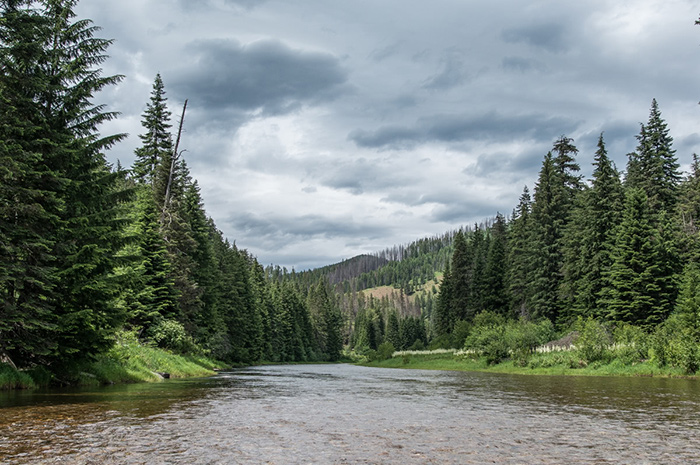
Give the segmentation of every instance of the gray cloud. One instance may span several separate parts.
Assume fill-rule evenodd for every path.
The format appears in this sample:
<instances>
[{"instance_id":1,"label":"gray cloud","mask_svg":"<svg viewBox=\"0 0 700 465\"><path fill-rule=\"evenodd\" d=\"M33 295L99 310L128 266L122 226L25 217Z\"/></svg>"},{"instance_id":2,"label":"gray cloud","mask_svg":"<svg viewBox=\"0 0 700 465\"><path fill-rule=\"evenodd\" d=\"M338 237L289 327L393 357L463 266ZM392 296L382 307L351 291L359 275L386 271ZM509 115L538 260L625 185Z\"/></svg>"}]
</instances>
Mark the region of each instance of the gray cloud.
<instances>
[{"instance_id":1,"label":"gray cloud","mask_svg":"<svg viewBox=\"0 0 700 465\"><path fill-rule=\"evenodd\" d=\"M543 114L533 114L517 116L505 116L493 111L483 115L439 115L419 119L418 123L412 127L392 126L382 127L374 131L356 130L350 133L348 138L360 147L377 148L405 148L428 142L456 142L474 140L489 140L498 139L504 141L523 139L546 140L551 139L557 135L570 133L581 123L565 117L547 116Z\"/></svg>"},{"instance_id":2,"label":"gray cloud","mask_svg":"<svg viewBox=\"0 0 700 465\"><path fill-rule=\"evenodd\" d=\"M462 85L468 80L468 76L464 68L463 60L460 53L455 50L449 50L446 54L442 61L441 70L435 75L430 78L422 87L432 90L447 90Z\"/></svg>"},{"instance_id":3,"label":"gray cloud","mask_svg":"<svg viewBox=\"0 0 700 465\"><path fill-rule=\"evenodd\" d=\"M583 175L590 178L598 134L604 130L609 156L624 170L628 152L635 149L639 123L646 121L652 96L657 98L675 141L679 161L686 169L692 152L700 150L697 132L700 64L699 33L691 0L638 0L633 8L611 1L572 2L504 0L498 3L442 1L410 4L397 0L340 2L320 0L176 0L169 9L154 0L122 0L118 2L78 2L76 13L104 27L98 36L116 39L104 64L105 74L126 74L124 82L97 95L95 100L124 115L102 127L103 133L128 132L131 138L107 153L108 160L128 163L139 143L140 121L156 72L162 73L175 121L185 97L189 99L183 144L193 177L200 180L206 207L226 236L255 253L262 262L299 267L318 266L492 217L498 211L508 214L517 203L523 185L534 186L544 156L561 134L574 138Z\"/></svg>"},{"instance_id":4,"label":"gray cloud","mask_svg":"<svg viewBox=\"0 0 700 465\"><path fill-rule=\"evenodd\" d=\"M244 45L234 40L200 40L189 44L185 50L194 58L174 73L172 88L179 95L199 100L209 110L250 111L260 111L264 114L282 114L297 109L303 104L311 104L333 100L343 93L348 73L342 68L339 59L330 54L292 49L279 40L263 40Z\"/></svg>"},{"instance_id":5,"label":"gray cloud","mask_svg":"<svg viewBox=\"0 0 700 465\"><path fill-rule=\"evenodd\" d=\"M380 238L388 234L390 229L387 227L368 224L361 221L357 221L350 217L331 217L319 215L283 216L285 215L264 216L248 212L228 219L227 223L253 243L260 243L279 248L284 247L290 240L297 241L301 240L306 241L316 238L331 239L356 236L360 235L372 239Z\"/></svg>"},{"instance_id":6,"label":"gray cloud","mask_svg":"<svg viewBox=\"0 0 700 465\"><path fill-rule=\"evenodd\" d=\"M536 60L520 57L512 56L502 58L502 66L505 70L510 71L516 71L522 73L533 71L542 71L545 69L544 65Z\"/></svg>"},{"instance_id":7,"label":"gray cloud","mask_svg":"<svg viewBox=\"0 0 700 465\"><path fill-rule=\"evenodd\" d=\"M565 26L560 23L544 23L542 24L534 24L521 27L505 29L502 33L503 40L509 43L524 43L534 47L543 49L549 52L556 53L565 52L568 48Z\"/></svg>"}]
</instances>

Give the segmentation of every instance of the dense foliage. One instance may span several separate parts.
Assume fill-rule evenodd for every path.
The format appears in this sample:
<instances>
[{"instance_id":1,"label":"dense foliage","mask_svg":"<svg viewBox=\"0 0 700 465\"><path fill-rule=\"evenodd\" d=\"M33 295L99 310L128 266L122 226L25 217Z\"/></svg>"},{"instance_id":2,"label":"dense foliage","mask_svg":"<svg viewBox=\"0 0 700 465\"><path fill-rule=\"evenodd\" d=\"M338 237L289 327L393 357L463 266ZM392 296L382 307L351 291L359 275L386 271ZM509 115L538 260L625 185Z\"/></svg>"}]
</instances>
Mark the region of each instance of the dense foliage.
<instances>
[{"instance_id":1,"label":"dense foliage","mask_svg":"<svg viewBox=\"0 0 700 465\"><path fill-rule=\"evenodd\" d=\"M499 213L484 223L299 274L275 267L263 268L253 256L228 241L205 212L197 180L193 180L174 136L164 81L158 74L142 117L143 131L131 170L109 166L103 153L125 136L98 134L100 124L118 116L91 101L99 91L120 81L121 76L103 76L99 67L111 42L94 36L100 30L88 20L75 20L75 0L1 0L0 35L0 360L25 368L46 366L55 371L113 350L118 335L133 334L146 343L180 353L205 354L231 362L338 360L346 348L371 357L384 357L396 350L451 347L481 351L493 362L512 356L522 357L556 335L574 331L587 361L605 357L610 343L620 343L630 358L649 358L695 371L700 363L700 263L700 163L694 155L689 176L682 178L669 130L655 99L623 177L610 160L601 133L591 181L582 180L574 140L562 135L544 158L533 193L526 187L509 219Z\"/></svg>"},{"instance_id":2,"label":"dense foliage","mask_svg":"<svg viewBox=\"0 0 700 465\"><path fill-rule=\"evenodd\" d=\"M109 166L103 154L124 135L101 136L98 125L117 116L91 101L100 90L118 82L122 76L102 77L100 68L110 41L94 37L99 29L88 20L75 20L75 0L3 0L0 27L0 263L0 359L22 368L43 365L57 371L66 366L94 358L110 349L123 328L133 332L143 341L179 353L205 353L229 362L338 360L342 347L342 320L335 295L324 282L303 291L283 274L275 276L262 268L252 256L227 241L206 214L198 186L174 142L164 82L160 75L156 76L151 97L143 114L141 142L131 171Z\"/></svg>"}]
</instances>

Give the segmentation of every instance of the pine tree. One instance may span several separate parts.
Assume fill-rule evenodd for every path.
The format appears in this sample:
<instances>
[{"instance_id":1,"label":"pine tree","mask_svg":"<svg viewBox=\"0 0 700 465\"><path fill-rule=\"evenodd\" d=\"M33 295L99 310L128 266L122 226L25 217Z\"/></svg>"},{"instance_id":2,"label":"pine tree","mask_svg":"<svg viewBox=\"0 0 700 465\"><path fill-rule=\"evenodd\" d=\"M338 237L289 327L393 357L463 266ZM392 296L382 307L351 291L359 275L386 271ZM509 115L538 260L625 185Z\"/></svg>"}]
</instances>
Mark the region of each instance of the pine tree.
<instances>
[{"instance_id":1,"label":"pine tree","mask_svg":"<svg viewBox=\"0 0 700 465\"><path fill-rule=\"evenodd\" d=\"M155 180L156 169L162 159L168 157L173 151L172 137L169 131L171 126L170 121L171 113L168 109L164 86L161 76L157 74L154 82L150 100L143 115L142 124L146 132L139 136L142 142L142 146L136 150L136 158L132 170L137 180L152 185Z\"/></svg>"},{"instance_id":2,"label":"pine tree","mask_svg":"<svg viewBox=\"0 0 700 465\"><path fill-rule=\"evenodd\" d=\"M447 326L449 328L447 332L451 332L452 328L457 320L469 320L470 316L473 281L473 259L472 250L468 245L462 229L455 234L453 245L454 249L451 262L451 301L448 305L447 317L448 321Z\"/></svg>"},{"instance_id":3,"label":"pine tree","mask_svg":"<svg viewBox=\"0 0 700 465\"><path fill-rule=\"evenodd\" d=\"M561 278L561 256L559 248L559 243L562 233L563 217L560 179L556 173L551 153L548 153L543 163L535 192L535 199L532 212L533 226L532 246L533 269L529 293L531 297L528 306L535 317L545 317L554 322L558 317L560 308L558 292Z\"/></svg>"},{"instance_id":4,"label":"pine tree","mask_svg":"<svg viewBox=\"0 0 700 465\"><path fill-rule=\"evenodd\" d=\"M675 253L669 231L660 230L653 225L654 217L650 211L646 194L642 189L630 189L627 194L623 219L617 231L615 248L612 255L613 262L607 276L609 284L605 291L603 302L609 310L608 318L614 321L620 321L647 327L651 327L663 321L671 310L675 297L675 288L674 277L668 268ZM665 228L670 225L666 221Z\"/></svg>"},{"instance_id":5,"label":"pine tree","mask_svg":"<svg viewBox=\"0 0 700 465\"><path fill-rule=\"evenodd\" d=\"M508 292L510 296L513 313L522 319L530 315L527 306L530 297L532 266L532 248L531 227L532 223L531 214L531 198L527 186L525 186L521 195L518 206L515 210L509 226L508 240L507 271Z\"/></svg>"},{"instance_id":6,"label":"pine tree","mask_svg":"<svg viewBox=\"0 0 700 465\"><path fill-rule=\"evenodd\" d=\"M2 19L0 23L0 245L0 355L10 356L18 366L23 366L38 356L47 355L57 345L52 335L55 330L54 308L55 294L54 289L57 266L53 249L63 204L57 193L59 186L65 181L58 172L49 170L44 162L47 131L39 98L47 81L41 69L45 60L44 37L48 19L36 10L25 8L27 1L2 1Z\"/></svg>"},{"instance_id":7,"label":"pine tree","mask_svg":"<svg viewBox=\"0 0 700 465\"><path fill-rule=\"evenodd\" d=\"M632 188L640 188L644 190L649 200L649 205L652 211L673 211L677 200L678 187L681 177L679 170L679 165L672 146L673 139L670 135L666 122L662 118L656 100L653 99L648 123L641 126L636 152L629 154L628 170L626 180L626 186Z\"/></svg>"},{"instance_id":8,"label":"pine tree","mask_svg":"<svg viewBox=\"0 0 700 465\"><path fill-rule=\"evenodd\" d=\"M453 290L454 285L449 263L449 260L445 266L442 280L440 284L439 291L432 317L432 327L436 337L440 337L450 334L454 324L454 320L452 314Z\"/></svg>"},{"instance_id":9,"label":"pine tree","mask_svg":"<svg viewBox=\"0 0 700 465\"><path fill-rule=\"evenodd\" d=\"M91 103L95 93L120 81L121 76L102 77L99 66L106 58L105 51L112 41L93 37L99 29L88 20L74 20L74 0L45 0L41 2L5 2L2 6L16 12L26 6L25 14L32 17L31 58L34 62L15 69L26 74L29 82L37 85L15 90L33 100L35 115L28 120L40 122L40 130L33 134L25 133L23 137L32 137L37 142L32 151L45 172L52 173L46 185L60 205L57 228L45 237L56 266L52 300L56 331L50 337L56 344L54 358L58 360L89 356L110 346L112 333L123 322L124 314L115 304L119 288L113 273L117 264L116 255L124 243L122 203L132 194L120 188L125 173L110 170L102 153L122 138L123 134L101 137L98 132L99 125L114 118L116 113L106 112L104 106ZM15 44L18 37L3 22L6 44ZM17 57L12 54L22 48L11 50L5 56L9 61L24 60L28 56ZM61 181L53 185L51 179ZM8 91L5 96L13 99Z\"/></svg>"},{"instance_id":10,"label":"pine tree","mask_svg":"<svg viewBox=\"0 0 700 465\"><path fill-rule=\"evenodd\" d=\"M491 229L491 240L489 246L485 270L485 280L486 284L484 298L484 310L488 310L504 314L508 312L508 297L506 289L507 257L507 243L508 243L506 222L504 217L499 212Z\"/></svg>"},{"instance_id":11,"label":"pine tree","mask_svg":"<svg viewBox=\"0 0 700 465\"><path fill-rule=\"evenodd\" d=\"M592 187L581 194L570 224L565 233L565 254L563 294L568 297L571 311L568 316L571 321L578 316L591 317L603 317L606 309L601 302L601 293L605 285L604 275L610 267L612 262L610 254L615 242L615 228L621 223L624 195L619 174L608 157L602 133L598 142L598 149L595 156Z\"/></svg>"},{"instance_id":12,"label":"pine tree","mask_svg":"<svg viewBox=\"0 0 700 465\"><path fill-rule=\"evenodd\" d=\"M677 221L681 229L681 236L683 255L686 261L700 261L700 231L699 227L700 223L700 161L697 155L693 153L693 160L691 166L691 172L681 184L679 188L679 198L677 212L678 217Z\"/></svg>"}]
</instances>

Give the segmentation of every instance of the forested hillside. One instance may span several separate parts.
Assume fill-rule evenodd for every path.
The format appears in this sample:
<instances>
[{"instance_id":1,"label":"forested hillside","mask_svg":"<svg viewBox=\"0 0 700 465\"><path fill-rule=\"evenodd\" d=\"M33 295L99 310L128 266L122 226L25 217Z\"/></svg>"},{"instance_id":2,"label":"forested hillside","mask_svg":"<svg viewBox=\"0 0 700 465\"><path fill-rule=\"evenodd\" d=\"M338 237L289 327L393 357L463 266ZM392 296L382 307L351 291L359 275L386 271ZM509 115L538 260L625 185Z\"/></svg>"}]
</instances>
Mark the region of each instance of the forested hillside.
<instances>
[{"instance_id":1,"label":"forested hillside","mask_svg":"<svg viewBox=\"0 0 700 465\"><path fill-rule=\"evenodd\" d=\"M102 76L99 68L111 41L94 37L100 30L88 20L74 19L75 1L48 0L37 2L14 0L4 2L0 34L0 244L0 358L21 368L43 365L55 371L110 349L120 331L134 332L142 341L179 352L202 353L231 362L314 360L338 360L342 349L340 314L335 299L324 281L301 291L291 281L272 279L254 257L227 241L205 212L197 181L192 179L182 153L185 142L174 136L164 81L157 75L142 118L143 131L133 167L109 166L103 153L125 136L99 134L99 124L119 116L92 102L98 92L120 81L123 76Z\"/></svg>"},{"instance_id":2,"label":"forested hillside","mask_svg":"<svg viewBox=\"0 0 700 465\"><path fill-rule=\"evenodd\" d=\"M263 268L251 254L228 241L205 210L197 181L191 176L183 154L182 126L186 124L186 103L174 119L163 78L157 74L142 116L142 132L133 167L109 166L104 153L124 138L123 134L101 135L100 124L119 116L93 101L98 92L119 82L122 76L103 76L100 67L111 41L95 37L100 30L88 20L74 19L75 1L41 1L5 0L0 33L0 359L23 369L40 365L55 370L107 351L122 332L132 333L144 343L183 353L201 353L230 362L338 360L345 349L362 355L369 351L432 347L462 347L485 327L547 323L563 334L585 321L596 321L609 333L628 325L644 337L664 338L670 361L674 350L700 363L700 303L698 299L700 244L697 222L700 215L700 160L683 154L692 171L683 177L670 133L655 99L623 174L611 162L601 133L591 180L581 178L577 152L574 140L562 135L544 157L532 194L527 186L509 217L497 212L485 222L300 274L276 267Z\"/></svg>"}]
</instances>

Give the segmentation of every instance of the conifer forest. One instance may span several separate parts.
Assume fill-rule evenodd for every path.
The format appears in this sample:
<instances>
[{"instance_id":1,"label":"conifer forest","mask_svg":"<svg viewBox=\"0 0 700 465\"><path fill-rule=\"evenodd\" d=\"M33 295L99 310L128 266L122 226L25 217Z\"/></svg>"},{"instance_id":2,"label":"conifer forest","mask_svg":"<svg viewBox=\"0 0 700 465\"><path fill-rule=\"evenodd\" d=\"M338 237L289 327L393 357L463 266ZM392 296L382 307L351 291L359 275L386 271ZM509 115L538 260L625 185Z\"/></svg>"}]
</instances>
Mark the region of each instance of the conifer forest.
<instances>
[{"instance_id":1,"label":"conifer forest","mask_svg":"<svg viewBox=\"0 0 700 465\"><path fill-rule=\"evenodd\" d=\"M0 360L21 369L42 366L55 373L109 350L125 332L145 343L178 353L202 354L234 365L267 362L336 361L355 355L372 357L399 349L482 348L497 361L522 348L530 349L574 332L587 337L637 343L639 359L655 358L659 364L676 364L694 373L700 366L700 159L694 154L677 153L659 102L652 99L625 167L616 167L609 156L604 133L599 136L591 180L581 176L575 139L553 133L551 151L542 154L541 168L509 212L497 212L480 222L317 269L297 271L259 263L257 258L222 232L206 212L199 185L187 167L182 127L187 125L186 108L168 101L168 75L154 75L150 96L144 96L140 140L132 167L108 164L105 154L126 136L100 133L101 125L120 116L95 101L100 92L121 82L123 75L104 76L100 66L108 57L111 40L99 38L101 30L89 20L75 18L75 0L3 0L0 27ZM517 347L492 349L509 334L535 334Z\"/></svg>"}]
</instances>

